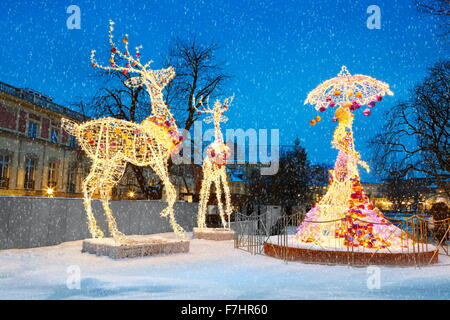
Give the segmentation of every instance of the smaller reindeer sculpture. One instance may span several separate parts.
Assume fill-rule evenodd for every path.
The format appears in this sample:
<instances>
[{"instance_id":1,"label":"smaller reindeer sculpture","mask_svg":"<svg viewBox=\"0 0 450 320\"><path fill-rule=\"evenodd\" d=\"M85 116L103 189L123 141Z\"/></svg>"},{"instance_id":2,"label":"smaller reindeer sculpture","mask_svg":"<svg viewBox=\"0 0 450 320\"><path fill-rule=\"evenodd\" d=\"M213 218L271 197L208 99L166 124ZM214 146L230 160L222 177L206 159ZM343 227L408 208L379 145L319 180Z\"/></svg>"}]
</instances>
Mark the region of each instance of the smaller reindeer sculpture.
<instances>
[{"instance_id":1,"label":"smaller reindeer sculpture","mask_svg":"<svg viewBox=\"0 0 450 320\"><path fill-rule=\"evenodd\" d=\"M152 61L143 64L140 60L140 47L136 47L135 55L130 54L128 47L128 38L124 37L122 41L125 45L125 52L121 52L116 46L113 40L114 22L110 21L109 40L111 48L110 66L106 67L98 64L95 59L95 49L91 55L92 66L108 71L119 71L124 74L135 73L140 77L130 77L125 84L129 86L144 86L151 99L152 107L152 114L140 124L112 118L95 119L79 124L63 118L62 125L68 132L76 137L81 147L92 161L90 172L83 182L84 204L88 219L89 230L93 238L100 238L104 236L103 232L98 227L92 211L91 200L94 193L98 189L107 220L110 233L118 243L125 241L124 236L118 229L109 204L112 189L123 176L127 163L131 163L137 166L150 166L163 182L168 206L161 212L161 216L168 217L174 232L178 235L184 236L184 229L176 223L173 207L176 200L177 193L169 178L168 169L168 157L181 146L182 137L179 133L174 119L170 111L164 102L162 91L175 75L173 68L154 70L148 69ZM125 66L119 66L115 59L116 55L124 61Z\"/></svg>"},{"instance_id":2,"label":"smaller reindeer sculpture","mask_svg":"<svg viewBox=\"0 0 450 320\"><path fill-rule=\"evenodd\" d=\"M198 218L198 228L203 229L207 228L205 223L206 211L210 193L211 185L214 184L221 221L224 228L229 227L230 217L232 211L231 204L231 197L227 179L226 166L226 162L230 155L230 148L224 143L220 125L220 123L229 120L222 114L227 110L234 97L226 98L223 103L217 99L212 109L207 102L206 106L200 101L202 107L198 113L212 114L203 120L207 123L214 122L214 134L215 140L206 148L206 156L203 162L203 176L200 194L200 198ZM222 201L222 188L225 195L225 210ZM225 215L227 216L228 224L225 219Z\"/></svg>"}]
</instances>

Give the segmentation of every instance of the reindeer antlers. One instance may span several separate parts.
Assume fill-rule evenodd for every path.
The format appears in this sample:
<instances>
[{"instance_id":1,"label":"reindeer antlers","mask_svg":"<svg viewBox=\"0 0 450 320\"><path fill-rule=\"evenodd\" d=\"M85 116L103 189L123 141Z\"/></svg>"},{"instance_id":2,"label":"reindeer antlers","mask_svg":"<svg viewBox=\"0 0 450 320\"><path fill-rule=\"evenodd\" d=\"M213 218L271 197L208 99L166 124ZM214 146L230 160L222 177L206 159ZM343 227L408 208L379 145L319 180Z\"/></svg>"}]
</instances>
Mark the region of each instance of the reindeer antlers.
<instances>
[{"instance_id":1,"label":"reindeer antlers","mask_svg":"<svg viewBox=\"0 0 450 320\"><path fill-rule=\"evenodd\" d=\"M213 114L219 112L223 112L224 110L228 110L228 108L231 104L234 98L234 94L232 96L225 99L224 98L223 104L218 98L215 102L213 107L211 107L209 102L209 98L208 96L206 103L206 107L203 101L203 97L202 96L198 102L202 107L203 108L199 109L196 106L195 98L193 99L193 103L192 103L195 110L199 113L208 113Z\"/></svg>"},{"instance_id":2,"label":"reindeer antlers","mask_svg":"<svg viewBox=\"0 0 450 320\"><path fill-rule=\"evenodd\" d=\"M151 60L144 65L140 62L140 49L142 49L142 46L135 47L135 58L130 54L129 49L128 36L127 34L121 39L125 46L125 52L123 53L118 49L114 41L113 30L114 32L114 21L110 20L109 23L110 24L109 31L109 42L111 46L110 66L103 66L97 63L95 56L96 50L92 50L90 59L93 67L98 67L104 70L110 71L113 70L120 71L124 74L127 74L128 72L143 73L150 65L153 61ZM115 59L116 55L126 60L127 63L124 68L116 64Z\"/></svg>"},{"instance_id":3,"label":"reindeer antlers","mask_svg":"<svg viewBox=\"0 0 450 320\"><path fill-rule=\"evenodd\" d=\"M223 104L218 98L215 102L213 107L210 106L209 101L209 97L207 98L206 107L203 101L203 96L198 103L203 107L200 109L196 108L195 97L193 102L193 106L199 115L203 113L212 115L207 117L203 120L207 123L210 123L214 121L225 122L229 119L223 115L224 111L227 111L232 102L234 98L234 95L230 97L223 100ZM214 118L217 117L217 119Z\"/></svg>"},{"instance_id":4,"label":"reindeer antlers","mask_svg":"<svg viewBox=\"0 0 450 320\"><path fill-rule=\"evenodd\" d=\"M92 50L90 59L93 67L97 67L107 71L119 71L124 75L130 72L139 73L142 77L132 77L126 80L125 84L130 87L135 87L143 85L143 80L149 80L153 88L159 88L156 90L162 90L175 76L175 72L172 66L165 69L157 70L146 70L154 60L149 60L146 64L142 64L140 60L140 50L142 45L135 47L135 58L130 54L128 37L127 33L122 39L125 49L125 53L119 50L114 41L113 30L114 32L114 22L110 19L109 36L109 42L111 46L110 66L99 65L95 58L96 50ZM116 62L114 57L118 56L126 61L126 66L119 66Z\"/></svg>"}]
</instances>

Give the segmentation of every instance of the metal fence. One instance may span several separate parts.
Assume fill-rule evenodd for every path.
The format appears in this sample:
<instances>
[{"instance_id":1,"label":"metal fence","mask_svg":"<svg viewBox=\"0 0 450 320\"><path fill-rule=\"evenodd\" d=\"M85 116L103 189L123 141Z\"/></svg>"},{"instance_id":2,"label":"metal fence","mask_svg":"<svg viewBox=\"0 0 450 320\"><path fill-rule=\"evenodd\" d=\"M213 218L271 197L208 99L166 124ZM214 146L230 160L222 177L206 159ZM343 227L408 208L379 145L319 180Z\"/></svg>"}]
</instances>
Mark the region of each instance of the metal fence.
<instances>
[{"instance_id":1,"label":"metal fence","mask_svg":"<svg viewBox=\"0 0 450 320\"><path fill-rule=\"evenodd\" d=\"M237 214L233 227L236 232L234 247L254 254L266 254L287 261L298 260L308 263L361 265L378 264L411 265L422 266L436 263L439 257L440 261L450 258L450 218L439 221L433 221L426 217L414 215L403 219L388 218L389 222L384 224L393 224L406 233L405 247L400 251L392 252L388 247L382 250L378 249L369 250L361 246L343 246L340 240L317 246L312 250L304 250L300 248L295 248L295 242L293 238L297 228L305 220L305 212L291 215L283 215L274 222L266 213L249 215ZM319 223L334 224L330 228L336 228L342 223L342 219L330 221L305 221L305 223ZM362 224L366 223L375 224L371 222L355 219Z\"/></svg>"}]
</instances>

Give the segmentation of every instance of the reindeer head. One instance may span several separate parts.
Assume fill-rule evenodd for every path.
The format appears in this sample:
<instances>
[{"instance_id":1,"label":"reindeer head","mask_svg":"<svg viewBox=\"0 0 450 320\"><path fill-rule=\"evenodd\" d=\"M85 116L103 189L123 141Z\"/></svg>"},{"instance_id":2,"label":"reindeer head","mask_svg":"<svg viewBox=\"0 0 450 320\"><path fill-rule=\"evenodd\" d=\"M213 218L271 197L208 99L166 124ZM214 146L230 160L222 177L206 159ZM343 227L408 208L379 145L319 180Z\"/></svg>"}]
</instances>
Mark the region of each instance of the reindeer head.
<instances>
[{"instance_id":1,"label":"reindeer head","mask_svg":"<svg viewBox=\"0 0 450 320\"><path fill-rule=\"evenodd\" d=\"M120 71L122 74L135 73L139 76L128 78L125 83L128 87L136 87L145 85L152 97L156 95L159 96L164 88L175 76L175 72L173 67L157 70L153 70L149 68L153 61L151 60L144 64L140 61L141 55L140 50L142 46L136 46L134 55L130 53L129 46L128 35L125 35L121 40L124 44L124 52L119 49L114 41L113 30L114 32L114 22L110 20L109 35L109 42L111 46L111 55L109 60L110 64L109 66L105 66L98 64L95 58L96 49L91 51L91 58L92 66L100 68L107 71ZM116 57L118 57L125 62L125 65L120 66L116 61Z\"/></svg>"},{"instance_id":2,"label":"reindeer head","mask_svg":"<svg viewBox=\"0 0 450 320\"><path fill-rule=\"evenodd\" d=\"M215 122L214 123L217 127L220 122L225 122L229 119L222 114L227 111L232 102L234 98L234 95L230 97L225 99L224 99L223 103L217 99L212 108L209 103L209 98L205 105L201 98L199 102L201 108L195 108L200 115L201 113L212 114L203 120L207 123Z\"/></svg>"}]
</instances>

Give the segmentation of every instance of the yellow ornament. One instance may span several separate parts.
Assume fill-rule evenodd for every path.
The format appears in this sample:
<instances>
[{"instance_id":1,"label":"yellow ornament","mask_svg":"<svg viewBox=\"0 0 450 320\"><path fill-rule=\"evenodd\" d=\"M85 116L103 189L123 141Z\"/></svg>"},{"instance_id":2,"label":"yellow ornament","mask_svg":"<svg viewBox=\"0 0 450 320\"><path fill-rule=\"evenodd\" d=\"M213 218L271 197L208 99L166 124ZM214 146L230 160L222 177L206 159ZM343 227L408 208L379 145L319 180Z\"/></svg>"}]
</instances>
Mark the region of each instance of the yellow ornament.
<instances>
[{"instance_id":1,"label":"yellow ornament","mask_svg":"<svg viewBox=\"0 0 450 320\"><path fill-rule=\"evenodd\" d=\"M312 126L316 125L316 121L314 120L310 120L310 122L309 122L311 126Z\"/></svg>"},{"instance_id":2,"label":"yellow ornament","mask_svg":"<svg viewBox=\"0 0 450 320\"><path fill-rule=\"evenodd\" d=\"M323 119L319 116L316 116L315 120L318 122L319 122Z\"/></svg>"},{"instance_id":3,"label":"yellow ornament","mask_svg":"<svg viewBox=\"0 0 450 320\"><path fill-rule=\"evenodd\" d=\"M335 112L335 117L340 121L345 121L350 120L351 116L352 118L352 113L351 113L344 107L339 107Z\"/></svg>"}]
</instances>

